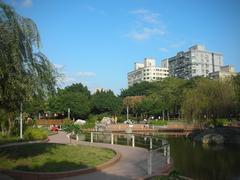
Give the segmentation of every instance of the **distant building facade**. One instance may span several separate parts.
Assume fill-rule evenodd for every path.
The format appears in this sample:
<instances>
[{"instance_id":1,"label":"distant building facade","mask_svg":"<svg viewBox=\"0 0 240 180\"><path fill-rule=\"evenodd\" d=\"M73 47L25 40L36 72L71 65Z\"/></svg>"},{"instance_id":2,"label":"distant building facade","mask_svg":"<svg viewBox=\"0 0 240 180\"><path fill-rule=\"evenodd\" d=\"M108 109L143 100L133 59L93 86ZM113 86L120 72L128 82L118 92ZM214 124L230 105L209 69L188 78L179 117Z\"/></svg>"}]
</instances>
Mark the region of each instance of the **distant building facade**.
<instances>
[{"instance_id":1,"label":"distant building facade","mask_svg":"<svg viewBox=\"0 0 240 180\"><path fill-rule=\"evenodd\" d=\"M169 76L169 71L167 67L156 66L156 62L155 59L151 58L145 58L143 63L135 63L134 68L134 70L128 73L128 86L132 86L133 84L138 83L144 81L149 81L149 82L153 81L160 80Z\"/></svg>"},{"instance_id":2,"label":"distant building facade","mask_svg":"<svg viewBox=\"0 0 240 180\"><path fill-rule=\"evenodd\" d=\"M230 78L237 75L237 72L236 72L234 67L229 65L224 66L220 67L220 71L216 71L209 74L209 77L212 79L223 79Z\"/></svg>"},{"instance_id":3,"label":"distant building facade","mask_svg":"<svg viewBox=\"0 0 240 180\"><path fill-rule=\"evenodd\" d=\"M175 56L168 59L169 75L172 77L177 77L187 79L198 76L208 77L210 73L220 71L221 66L223 66L223 54L209 51L203 46L201 45L196 45L191 47L190 47L188 51L184 52L180 52Z\"/></svg>"}]
</instances>

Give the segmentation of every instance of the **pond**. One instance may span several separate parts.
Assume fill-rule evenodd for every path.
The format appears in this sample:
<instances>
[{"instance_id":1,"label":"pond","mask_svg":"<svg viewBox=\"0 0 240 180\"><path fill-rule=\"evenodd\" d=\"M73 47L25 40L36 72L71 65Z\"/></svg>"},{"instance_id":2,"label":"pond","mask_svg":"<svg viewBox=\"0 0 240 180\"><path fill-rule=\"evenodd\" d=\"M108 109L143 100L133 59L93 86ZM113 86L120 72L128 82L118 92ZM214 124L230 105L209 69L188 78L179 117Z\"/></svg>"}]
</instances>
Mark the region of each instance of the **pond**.
<instances>
[{"instance_id":1,"label":"pond","mask_svg":"<svg viewBox=\"0 0 240 180\"><path fill-rule=\"evenodd\" d=\"M171 150L171 157L174 163L174 168L182 174L197 180L222 180L240 179L240 145L213 145L211 146L193 142L187 138L183 137L176 137L168 136L167 139L170 144Z\"/></svg>"},{"instance_id":2,"label":"pond","mask_svg":"<svg viewBox=\"0 0 240 180\"><path fill-rule=\"evenodd\" d=\"M171 136L160 134L154 134L153 143L153 149L155 144L157 148L161 143L160 139L166 139L170 144L170 153L174 164L174 168L181 174L192 178L198 180L240 180L240 145L214 145L210 146L199 143L194 142L187 138L183 136ZM114 144L131 145L131 135L114 135ZM146 138L144 134L135 136L135 146L142 147L149 148L149 138ZM110 143L110 139L109 135L100 135L94 138L94 142L99 142ZM90 141L90 134L85 134L83 140Z\"/></svg>"}]
</instances>

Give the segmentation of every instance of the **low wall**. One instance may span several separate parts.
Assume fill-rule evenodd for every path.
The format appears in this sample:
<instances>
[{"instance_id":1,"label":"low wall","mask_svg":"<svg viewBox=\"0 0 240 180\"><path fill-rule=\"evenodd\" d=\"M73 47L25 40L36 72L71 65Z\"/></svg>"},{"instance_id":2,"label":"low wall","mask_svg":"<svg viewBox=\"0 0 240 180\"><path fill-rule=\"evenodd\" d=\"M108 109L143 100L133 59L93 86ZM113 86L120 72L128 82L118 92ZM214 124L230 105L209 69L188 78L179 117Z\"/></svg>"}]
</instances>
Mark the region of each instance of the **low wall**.
<instances>
[{"instance_id":1,"label":"low wall","mask_svg":"<svg viewBox=\"0 0 240 180\"><path fill-rule=\"evenodd\" d=\"M108 126L106 130L108 131L117 132L123 132L128 129L131 128L133 132L134 131L152 131L151 127L150 129L148 125L142 124L131 124L133 125L125 124L112 124L108 125Z\"/></svg>"},{"instance_id":2,"label":"low wall","mask_svg":"<svg viewBox=\"0 0 240 180\"><path fill-rule=\"evenodd\" d=\"M60 125L64 124L64 120L60 119L47 119L49 120L43 119L38 119L40 120L36 120L36 124L39 125L49 125L47 126L52 125Z\"/></svg>"},{"instance_id":3,"label":"low wall","mask_svg":"<svg viewBox=\"0 0 240 180\"><path fill-rule=\"evenodd\" d=\"M127 124L111 124L107 127L106 131L119 132L124 132L128 129L131 128L133 132L148 132L165 131L182 132L186 132L197 130L202 128L198 125L188 124L171 124L163 126L157 126L149 125L151 126L144 124L135 124L131 125Z\"/></svg>"}]
</instances>

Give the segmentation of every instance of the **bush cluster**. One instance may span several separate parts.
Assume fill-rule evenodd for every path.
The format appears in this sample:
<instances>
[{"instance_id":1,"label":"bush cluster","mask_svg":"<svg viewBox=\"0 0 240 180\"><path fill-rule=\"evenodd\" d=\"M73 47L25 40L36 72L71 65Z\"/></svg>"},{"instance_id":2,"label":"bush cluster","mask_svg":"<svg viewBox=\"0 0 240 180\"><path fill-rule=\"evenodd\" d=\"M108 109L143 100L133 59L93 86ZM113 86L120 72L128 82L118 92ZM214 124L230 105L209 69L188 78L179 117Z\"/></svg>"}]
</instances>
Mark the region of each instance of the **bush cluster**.
<instances>
[{"instance_id":1,"label":"bush cluster","mask_svg":"<svg viewBox=\"0 0 240 180\"><path fill-rule=\"evenodd\" d=\"M44 129L34 128L28 128L24 133L24 139L27 140L42 140L47 139L48 135L47 131L43 130Z\"/></svg>"}]
</instances>

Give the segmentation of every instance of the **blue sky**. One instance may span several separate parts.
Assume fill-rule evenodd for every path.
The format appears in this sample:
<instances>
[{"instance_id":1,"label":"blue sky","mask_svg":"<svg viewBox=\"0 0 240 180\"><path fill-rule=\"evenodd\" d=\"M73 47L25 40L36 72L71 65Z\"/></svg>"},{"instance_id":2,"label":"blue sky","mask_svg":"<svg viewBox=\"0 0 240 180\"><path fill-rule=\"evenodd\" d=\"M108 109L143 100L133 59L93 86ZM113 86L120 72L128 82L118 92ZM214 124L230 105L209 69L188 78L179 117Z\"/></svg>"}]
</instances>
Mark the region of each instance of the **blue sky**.
<instances>
[{"instance_id":1,"label":"blue sky","mask_svg":"<svg viewBox=\"0 0 240 180\"><path fill-rule=\"evenodd\" d=\"M15 8L18 13L34 20L38 27L40 32L42 43L42 50L56 66L61 71L65 74L64 82L60 86L70 85L72 83L80 82L88 86L91 91L98 88L112 89L115 93L119 93L121 88L127 88L127 73L133 69L134 62L142 61L146 57L151 57L156 58L158 65L163 58L174 56L179 51L186 50L191 46L198 43L204 45L210 50L224 53L224 64L229 64L234 65L239 72L240 68L240 0L121 0L121 1L109 0L4 0L9 4Z\"/></svg>"}]
</instances>

